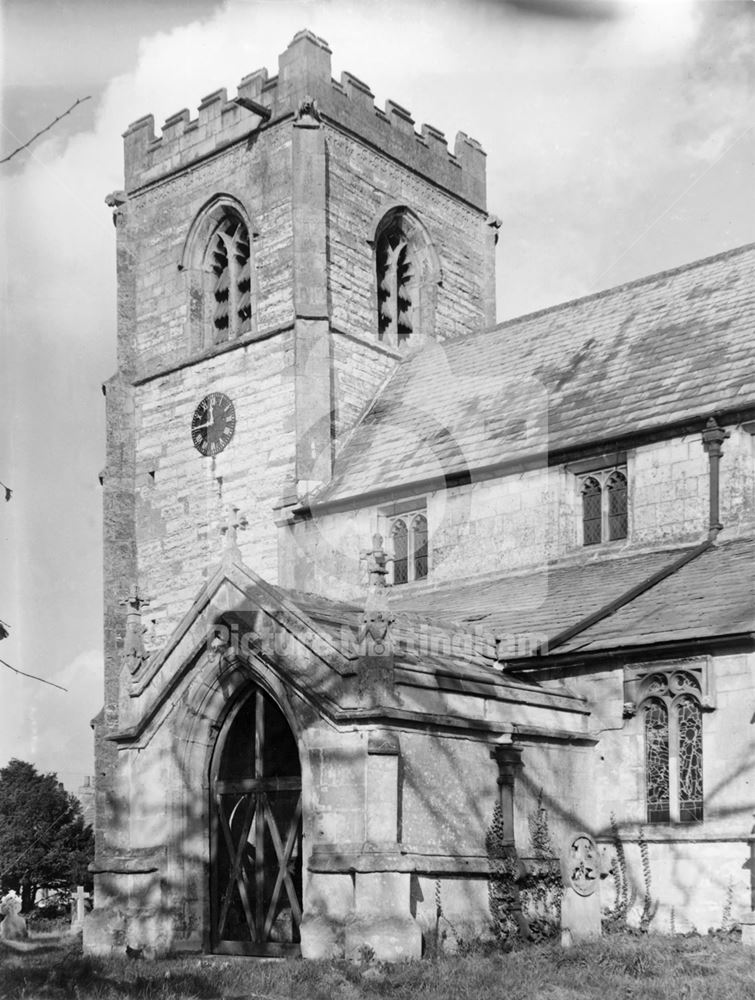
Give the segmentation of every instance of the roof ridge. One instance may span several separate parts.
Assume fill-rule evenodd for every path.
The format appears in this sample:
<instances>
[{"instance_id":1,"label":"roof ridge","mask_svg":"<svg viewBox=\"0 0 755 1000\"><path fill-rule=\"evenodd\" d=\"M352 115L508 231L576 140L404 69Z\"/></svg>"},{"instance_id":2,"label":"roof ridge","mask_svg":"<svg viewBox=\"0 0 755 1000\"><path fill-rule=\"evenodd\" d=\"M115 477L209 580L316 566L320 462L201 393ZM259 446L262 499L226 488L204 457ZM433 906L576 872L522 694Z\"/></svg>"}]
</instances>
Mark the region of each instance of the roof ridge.
<instances>
[{"instance_id":1,"label":"roof ridge","mask_svg":"<svg viewBox=\"0 0 755 1000\"><path fill-rule=\"evenodd\" d=\"M511 317L493 325L470 333L460 333L444 339L441 345L454 345L492 334L498 331L526 321L573 307L578 304L598 300L644 284L648 284L656 279L664 278L709 265L713 262L755 250L755 241L725 251L649 274L581 296L565 300L536 310Z\"/></svg>"}]
</instances>

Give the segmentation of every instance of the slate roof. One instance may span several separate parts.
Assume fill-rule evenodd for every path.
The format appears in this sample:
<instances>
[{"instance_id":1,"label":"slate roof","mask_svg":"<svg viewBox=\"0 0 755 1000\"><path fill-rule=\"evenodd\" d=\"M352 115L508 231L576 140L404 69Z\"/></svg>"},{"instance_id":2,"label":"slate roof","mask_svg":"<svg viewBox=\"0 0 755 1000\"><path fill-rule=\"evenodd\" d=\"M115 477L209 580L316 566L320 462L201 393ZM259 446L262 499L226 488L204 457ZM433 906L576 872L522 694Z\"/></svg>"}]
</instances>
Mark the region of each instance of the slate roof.
<instances>
[{"instance_id":1,"label":"slate roof","mask_svg":"<svg viewBox=\"0 0 755 1000\"><path fill-rule=\"evenodd\" d=\"M510 643L511 656L527 655L526 637L533 637L532 648L609 604L691 551L690 547L555 565L536 572L468 580L412 592L393 591L392 605L407 614L427 614L447 624L457 621L493 633L519 637L517 646ZM618 610L552 651L557 655L682 641L698 637L731 636L755 633L755 538L723 540Z\"/></svg>"},{"instance_id":2,"label":"slate roof","mask_svg":"<svg viewBox=\"0 0 755 1000\"><path fill-rule=\"evenodd\" d=\"M589 443L610 442L635 432L755 405L755 354L751 351L755 329L755 244L500 324L493 329L428 346L403 360L338 455L334 476L314 502L338 500L485 467Z\"/></svg>"},{"instance_id":3,"label":"slate roof","mask_svg":"<svg viewBox=\"0 0 755 1000\"><path fill-rule=\"evenodd\" d=\"M557 650L558 654L602 650L717 636L737 636L755 632L755 539L721 542L625 606L567 642Z\"/></svg>"}]
</instances>

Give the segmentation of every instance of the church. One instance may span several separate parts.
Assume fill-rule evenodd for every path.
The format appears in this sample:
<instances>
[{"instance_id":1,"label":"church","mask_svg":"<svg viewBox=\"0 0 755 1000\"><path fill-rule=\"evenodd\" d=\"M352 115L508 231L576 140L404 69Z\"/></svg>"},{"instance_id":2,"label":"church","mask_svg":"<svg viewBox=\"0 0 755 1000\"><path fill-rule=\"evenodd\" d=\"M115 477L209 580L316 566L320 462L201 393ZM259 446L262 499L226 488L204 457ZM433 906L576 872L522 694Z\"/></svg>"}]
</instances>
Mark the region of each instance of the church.
<instances>
[{"instance_id":1,"label":"church","mask_svg":"<svg viewBox=\"0 0 755 1000\"><path fill-rule=\"evenodd\" d=\"M485 152L461 131L453 143L391 100L379 110L367 85L349 72L334 81L328 44L302 30L279 58L278 72L248 74L230 99L224 89L169 117L157 136L151 114L125 131L125 188L108 196L115 223L118 284L118 369L106 384L107 442L104 491L104 708L95 720L95 903L84 930L87 951L259 955L419 957L442 925L449 944L491 935L489 830L497 815L509 855L527 863L538 823L556 854L576 830L592 835L601 851L603 905L612 904L618 843L635 911L647 890L642 867L652 871L652 930L705 930L751 914L754 894L755 498L755 244L496 325L494 257L500 222L486 206Z\"/></svg>"}]
</instances>

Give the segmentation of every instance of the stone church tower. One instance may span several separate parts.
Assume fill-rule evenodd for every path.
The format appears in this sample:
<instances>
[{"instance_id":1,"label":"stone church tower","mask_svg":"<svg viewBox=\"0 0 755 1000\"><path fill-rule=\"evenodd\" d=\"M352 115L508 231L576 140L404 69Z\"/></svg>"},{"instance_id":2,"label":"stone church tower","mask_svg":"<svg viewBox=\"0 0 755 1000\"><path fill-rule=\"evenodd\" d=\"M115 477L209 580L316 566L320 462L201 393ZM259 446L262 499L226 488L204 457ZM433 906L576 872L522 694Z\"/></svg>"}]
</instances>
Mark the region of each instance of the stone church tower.
<instances>
[{"instance_id":1,"label":"stone church tower","mask_svg":"<svg viewBox=\"0 0 755 1000\"><path fill-rule=\"evenodd\" d=\"M379 111L368 88L349 73L333 81L327 44L302 31L280 57L279 74L251 73L230 102L224 90L169 118L156 138L150 115L125 133L125 190L113 194L118 263L118 371L107 384L107 464L103 474L105 535L105 705L96 722L95 906L83 930L87 950L355 957L367 946L382 960L416 957L438 937L440 912L457 938L472 941L497 929L527 937L534 912L525 885L560 863L551 853L593 837L608 870L617 829L625 844L630 894L643 898L643 844L650 844L658 927L711 927L725 898L754 921L752 874L755 496L755 363L751 349L755 245L492 326L495 228L485 206L485 157L478 144L460 133L450 154L442 135L391 101ZM505 911L494 912L495 880L508 877Z\"/></svg>"},{"instance_id":2,"label":"stone church tower","mask_svg":"<svg viewBox=\"0 0 755 1000\"><path fill-rule=\"evenodd\" d=\"M98 903L88 931L89 948L119 947L120 938L207 947L205 890L195 884L207 874L207 773L187 774L179 796L173 756L180 741L166 718L187 704L183 667L169 677L162 658L179 641L186 646L185 619L221 563L243 562L271 586L280 582L278 527L291 507L329 479L340 444L399 359L419 347L494 322L494 221L485 205L485 155L477 142L460 133L451 153L441 132L425 124L417 134L410 113L391 100L379 111L367 86L348 72L334 82L328 44L304 30L280 57L277 77L262 69L245 77L231 100L223 89L204 97L194 119L186 109L170 117L156 138L151 114L137 121L125 133L125 189L109 196L117 234L118 304L118 369L107 385L107 463L103 475L105 532L105 706L96 723ZM165 855L166 811L177 796L196 822L179 837L196 840L197 867ZM186 663L213 634L193 636Z\"/></svg>"}]
</instances>

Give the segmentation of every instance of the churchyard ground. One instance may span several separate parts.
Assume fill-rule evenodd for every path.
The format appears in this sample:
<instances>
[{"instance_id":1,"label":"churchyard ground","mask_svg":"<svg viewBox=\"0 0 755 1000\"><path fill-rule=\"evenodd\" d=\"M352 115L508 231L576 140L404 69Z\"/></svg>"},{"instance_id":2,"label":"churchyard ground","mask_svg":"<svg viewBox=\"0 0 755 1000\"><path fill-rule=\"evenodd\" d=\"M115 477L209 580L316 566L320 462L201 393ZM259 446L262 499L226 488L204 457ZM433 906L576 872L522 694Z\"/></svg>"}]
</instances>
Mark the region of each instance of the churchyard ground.
<instances>
[{"instance_id":1,"label":"churchyard ground","mask_svg":"<svg viewBox=\"0 0 755 1000\"><path fill-rule=\"evenodd\" d=\"M0 996L5 1000L124 1000L368 1000L384 996L397 1000L644 1000L755 1000L755 953L734 938L637 936L613 935L595 943L563 950L557 944L542 944L504 953L464 947L460 954L395 965L376 963L366 953L360 963L238 959L215 956L189 957L152 961L122 957L105 959L82 955L79 941L58 942L19 954L4 948L0 954Z\"/></svg>"}]
</instances>

